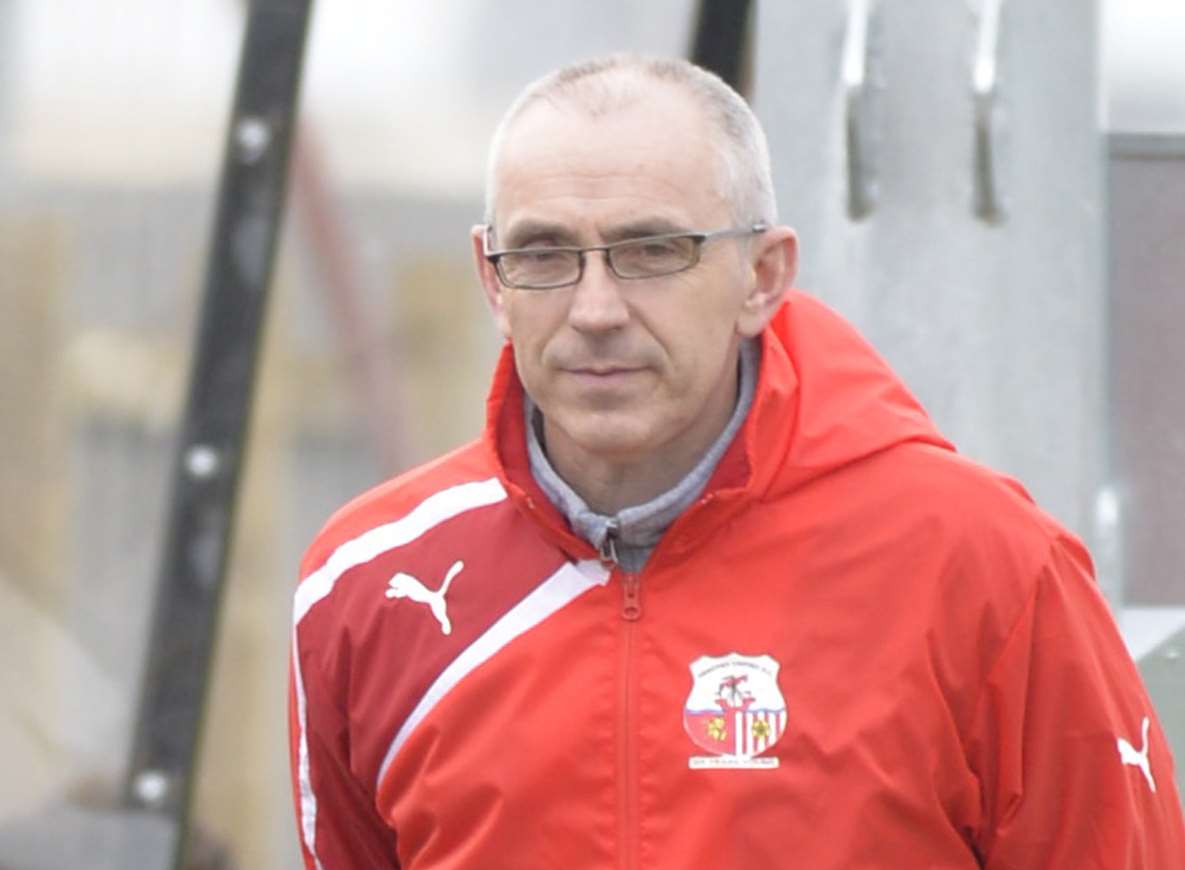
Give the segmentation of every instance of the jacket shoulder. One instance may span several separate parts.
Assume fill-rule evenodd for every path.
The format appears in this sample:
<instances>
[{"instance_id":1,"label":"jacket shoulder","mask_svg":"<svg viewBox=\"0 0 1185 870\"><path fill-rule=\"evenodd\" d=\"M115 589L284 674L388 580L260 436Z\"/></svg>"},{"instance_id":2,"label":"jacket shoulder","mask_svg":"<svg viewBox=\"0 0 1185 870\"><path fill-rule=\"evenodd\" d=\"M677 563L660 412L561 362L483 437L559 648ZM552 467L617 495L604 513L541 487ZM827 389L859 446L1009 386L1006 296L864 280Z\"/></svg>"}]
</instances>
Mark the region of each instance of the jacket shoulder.
<instances>
[{"instance_id":1,"label":"jacket shoulder","mask_svg":"<svg viewBox=\"0 0 1185 870\"><path fill-rule=\"evenodd\" d=\"M925 513L941 512L952 531L962 536L980 537L1000 533L1043 552L1054 542L1075 537L1062 524L1039 506L1023 484L1016 479L956 452L921 443L913 443L900 446L889 453L895 475L900 477L907 501Z\"/></svg>"},{"instance_id":2,"label":"jacket shoulder","mask_svg":"<svg viewBox=\"0 0 1185 870\"><path fill-rule=\"evenodd\" d=\"M1093 571L1083 542L1037 504L1018 481L948 449L914 442L896 446L841 470L820 481L829 504L840 504L843 528L860 530L858 549L886 558L909 579L912 593L947 603L952 608L974 610L973 602L994 608L1006 623L1015 619L1059 552L1069 554L1088 576Z\"/></svg>"},{"instance_id":3,"label":"jacket shoulder","mask_svg":"<svg viewBox=\"0 0 1185 870\"><path fill-rule=\"evenodd\" d=\"M1043 510L1017 480L954 452L921 445L906 445L897 450L894 473L901 479L895 511L910 545L928 553L934 572L922 572L933 577L932 598L953 625L962 621L952 614L978 612L979 627L962 626L969 633L995 621L1001 643L1047 581L1070 584L1078 596L1096 597L1098 592L1091 558L1084 543L1049 513Z\"/></svg>"},{"instance_id":4,"label":"jacket shoulder","mask_svg":"<svg viewBox=\"0 0 1185 870\"><path fill-rule=\"evenodd\" d=\"M356 496L330 516L305 552L301 565L300 578L305 578L320 567L341 546L360 537L369 531L404 518L423 505L447 500L450 494L462 499L502 498L504 492L482 441L472 441L429 462L408 470Z\"/></svg>"}]
</instances>

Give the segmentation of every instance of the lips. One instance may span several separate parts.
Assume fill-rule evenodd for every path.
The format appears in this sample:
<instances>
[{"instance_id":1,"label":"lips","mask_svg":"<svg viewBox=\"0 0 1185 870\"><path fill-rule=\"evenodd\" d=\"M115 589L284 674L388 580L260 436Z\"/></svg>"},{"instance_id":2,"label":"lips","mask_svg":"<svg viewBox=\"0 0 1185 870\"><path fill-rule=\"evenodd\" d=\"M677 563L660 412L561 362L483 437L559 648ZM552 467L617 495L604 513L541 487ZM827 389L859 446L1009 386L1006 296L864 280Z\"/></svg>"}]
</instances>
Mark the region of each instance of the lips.
<instances>
[{"instance_id":1,"label":"lips","mask_svg":"<svg viewBox=\"0 0 1185 870\"><path fill-rule=\"evenodd\" d=\"M597 366L564 368L563 372L577 383L587 388L613 388L627 383L646 370L642 367L615 365L595 365Z\"/></svg>"},{"instance_id":2,"label":"lips","mask_svg":"<svg viewBox=\"0 0 1185 870\"><path fill-rule=\"evenodd\" d=\"M580 375L600 377L609 377L617 375L634 373L642 370L641 367L633 366L597 366L593 367L575 367L567 369L571 373Z\"/></svg>"}]
</instances>

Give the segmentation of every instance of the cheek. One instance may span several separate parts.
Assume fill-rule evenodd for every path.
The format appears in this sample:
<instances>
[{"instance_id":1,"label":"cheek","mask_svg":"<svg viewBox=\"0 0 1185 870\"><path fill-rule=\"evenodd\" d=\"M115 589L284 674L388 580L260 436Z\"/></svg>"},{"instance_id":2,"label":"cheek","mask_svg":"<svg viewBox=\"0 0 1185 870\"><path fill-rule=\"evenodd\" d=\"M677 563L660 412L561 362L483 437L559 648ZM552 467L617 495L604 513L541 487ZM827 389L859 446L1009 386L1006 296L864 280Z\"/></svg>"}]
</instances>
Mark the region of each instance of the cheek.
<instances>
[{"instance_id":1,"label":"cheek","mask_svg":"<svg viewBox=\"0 0 1185 870\"><path fill-rule=\"evenodd\" d=\"M545 299L524 299L516 295L506 295L503 310L506 334L521 354L528 354L533 347L537 352L541 346L554 331L551 322L552 318Z\"/></svg>"},{"instance_id":2,"label":"cheek","mask_svg":"<svg viewBox=\"0 0 1185 870\"><path fill-rule=\"evenodd\" d=\"M683 294L678 308L666 316L668 340L673 349L678 348L682 355L705 366L725 354L735 333L741 309L740 300L731 295L699 287L699 292Z\"/></svg>"},{"instance_id":3,"label":"cheek","mask_svg":"<svg viewBox=\"0 0 1185 870\"><path fill-rule=\"evenodd\" d=\"M684 279L674 289L673 307L675 315L686 321L697 321L703 334L728 333L732 332L741 313L746 295L746 287L753 285L751 275L747 278L743 270L734 263L702 264L697 268L672 277Z\"/></svg>"},{"instance_id":4,"label":"cheek","mask_svg":"<svg viewBox=\"0 0 1185 870\"><path fill-rule=\"evenodd\" d=\"M671 366L671 389L676 396L702 398L717 388L730 351L737 339L735 306L725 304L717 297L711 300L700 300L698 308L689 307L680 313L677 321L671 321L664 344Z\"/></svg>"},{"instance_id":5,"label":"cheek","mask_svg":"<svg viewBox=\"0 0 1185 870\"><path fill-rule=\"evenodd\" d=\"M545 363L549 341L555 333L548 318L542 316L543 312L524 306L511 306L506 309L506 337L511 341L517 370L521 381L532 391L541 390L547 371Z\"/></svg>"},{"instance_id":6,"label":"cheek","mask_svg":"<svg viewBox=\"0 0 1185 870\"><path fill-rule=\"evenodd\" d=\"M666 391L669 397L680 402L691 400L699 403L717 388L721 368L725 363L730 345L730 334L728 329L717 324L707 324L700 322L685 330L667 346L670 369L667 378Z\"/></svg>"}]
</instances>

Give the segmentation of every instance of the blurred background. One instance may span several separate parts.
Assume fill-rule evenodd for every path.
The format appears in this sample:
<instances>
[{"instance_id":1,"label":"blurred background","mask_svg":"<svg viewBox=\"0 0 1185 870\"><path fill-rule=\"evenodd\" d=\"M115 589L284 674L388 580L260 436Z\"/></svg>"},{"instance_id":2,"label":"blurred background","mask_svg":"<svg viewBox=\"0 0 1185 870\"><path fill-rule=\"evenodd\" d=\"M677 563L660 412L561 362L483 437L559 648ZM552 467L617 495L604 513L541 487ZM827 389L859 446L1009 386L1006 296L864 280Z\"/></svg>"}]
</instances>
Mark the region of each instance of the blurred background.
<instances>
[{"instance_id":1,"label":"blurred background","mask_svg":"<svg viewBox=\"0 0 1185 870\"><path fill-rule=\"evenodd\" d=\"M961 450L1022 479L1041 503L1093 545L1102 584L1183 758L1185 754L1185 533L1185 7L1168 0L1048 0L1039 4L973 0L755 2L747 77L751 99L768 130L783 219L801 231L802 283L855 321L898 369ZM0 868L6 868L5 835L57 804L110 805L125 775L168 507L170 477L199 309L246 7L242 0L126 0L114 5L63 0L0 0ZM278 249L191 815L225 867L296 868L299 859L289 794L285 710L292 595L302 549L336 506L376 482L476 435L489 374L498 344L469 261L468 229L481 218L485 149L500 114L525 83L558 64L615 49L688 55L699 5L691 0L527 2L523 0L337 0L316 4L309 33L287 211Z\"/></svg>"}]
</instances>

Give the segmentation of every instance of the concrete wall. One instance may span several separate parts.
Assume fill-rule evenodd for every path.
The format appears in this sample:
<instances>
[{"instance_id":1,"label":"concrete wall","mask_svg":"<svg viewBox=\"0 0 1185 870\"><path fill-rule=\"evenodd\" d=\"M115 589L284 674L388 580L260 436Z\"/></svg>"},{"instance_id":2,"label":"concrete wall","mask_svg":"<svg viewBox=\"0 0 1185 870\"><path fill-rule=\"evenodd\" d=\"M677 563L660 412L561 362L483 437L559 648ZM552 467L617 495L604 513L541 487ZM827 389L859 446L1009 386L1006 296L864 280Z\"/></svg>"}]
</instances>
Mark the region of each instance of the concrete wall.
<instances>
[{"instance_id":1,"label":"concrete wall","mask_svg":"<svg viewBox=\"0 0 1185 870\"><path fill-rule=\"evenodd\" d=\"M784 219L801 229L804 286L846 313L884 353L963 452L1021 478L1042 504L1080 534L1092 537L1095 495L1102 479L1105 436L1104 413L1103 151L1098 122L1095 4L1078 0L1003 4L998 48L999 94L996 164L1004 214L990 223L974 214L974 124L972 76L981 4L940 0L884 0L874 6L868 40L867 169L874 179L871 212L858 221L848 216L844 102L840 71L849 4L763 4L759 9L755 104L769 132Z\"/></svg>"}]
</instances>

